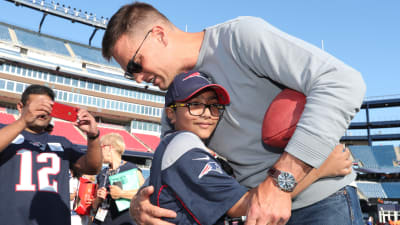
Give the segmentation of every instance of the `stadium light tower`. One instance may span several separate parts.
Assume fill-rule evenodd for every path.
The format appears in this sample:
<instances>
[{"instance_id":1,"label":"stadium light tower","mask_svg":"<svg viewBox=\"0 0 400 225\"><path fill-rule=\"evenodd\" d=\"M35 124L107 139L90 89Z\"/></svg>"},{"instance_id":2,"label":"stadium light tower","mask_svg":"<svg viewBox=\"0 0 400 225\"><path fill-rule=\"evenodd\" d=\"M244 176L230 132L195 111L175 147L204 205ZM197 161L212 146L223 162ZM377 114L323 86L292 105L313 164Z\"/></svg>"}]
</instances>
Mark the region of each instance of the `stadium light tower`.
<instances>
[{"instance_id":1,"label":"stadium light tower","mask_svg":"<svg viewBox=\"0 0 400 225\"><path fill-rule=\"evenodd\" d=\"M108 18L102 19L97 19L96 14L89 13L85 12L86 13L81 13L82 11L75 8L71 9L71 6L64 5L60 6L60 4L53 1L50 3L43 0L5 0L13 3L17 6L24 6L37 11L43 12L43 15L39 25L38 31L40 34L42 26L47 15L49 14L69 20L74 23L77 22L88 26L95 27L89 39L89 46L91 46L91 42L93 38L97 31L97 30L101 29L105 30L108 22Z\"/></svg>"}]
</instances>

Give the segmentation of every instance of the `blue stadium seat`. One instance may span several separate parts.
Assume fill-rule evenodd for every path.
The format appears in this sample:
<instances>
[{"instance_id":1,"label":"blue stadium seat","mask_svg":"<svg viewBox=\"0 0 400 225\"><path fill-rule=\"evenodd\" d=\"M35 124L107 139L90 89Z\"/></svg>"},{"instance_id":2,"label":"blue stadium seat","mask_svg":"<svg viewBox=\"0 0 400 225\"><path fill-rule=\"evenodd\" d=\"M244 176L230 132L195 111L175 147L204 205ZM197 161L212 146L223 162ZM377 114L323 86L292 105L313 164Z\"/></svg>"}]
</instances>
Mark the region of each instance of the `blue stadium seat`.
<instances>
[{"instance_id":1,"label":"blue stadium seat","mask_svg":"<svg viewBox=\"0 0 400 225\"><path fill-rule=\"evenodd\" d=\"M387 195L381 185L381 183L363 182L357 182L357 186L360 192L363 194L368 198L387 198Z\"/></svg>"},{"instance_id":2,"label":"blue stadium seat","mask_svg":"<svg viewBox=\"0 0 400 225\"><path fill-rule=\"evenodd\" d=\"M362 162L364 168L379 168L379 166L373 154L370 146L349 146L349 148L352 154L356 161L358 160Z\"/></svg>"},{"instance_id":3,"label":"blue stadium seat","mask_svg":"<svg viewBox=\"0 0 400 225\"><path fill-rule=\"evenodd\" d=\"M64 41L53 38L51 38L47 36L41 35L38 33L26 31L25 30L15 29L15 32L19 43L23 45L32 47L38 49L55 53L63 55L70 56L70 55L64 44Z\"/></svg>"},{"instance_id":4,"label":"blue stadium seat","mask_svg":"<svg viewBox=\"0 0 400 225\"><path fill-rule=\"evenodd\" d=\"M91 47L87 47L82 45L80 45L73 43L69 43L70 46L75 54L76 55L80 57L81 57L81 59L97 63L115 67L119 67L119 65L113 60L110 61L112 62L109 62L102 57L102 54L100 49Z\"/></svg>"},{"instance_id":5,"label":"blue stadium seat","mask_svg":"<svg viewBox=\"0 0 400 225\"><path fill-rule=\"evenodd\" d=\"M400 198L400 183L398 182L385 182L381 184L387 196L387 198Z\"/></svg>"},{"instance_id":6,"label":"blue stadium seat","mask_svg":"<svg viewBox=\"0 0 400 225\"><path fill-rule=\"evenodd\" d=\"M393 145L385 145L383 146L373 146L372 148L372 152L377 162L380 167L393 167L393 160L396 160L396 157Z\"/></svg>"},{"instance_id":7,"label":"blue stadium seat","mask_svg":"<svg viewBox=\"0 0 400 225\"><path fill-rule=\"evenodd\" d=\"M4 25L0 24L0 40L8 41L10 42L12 41L9 33L8 27Z\"/></svg>"}]
</instances>

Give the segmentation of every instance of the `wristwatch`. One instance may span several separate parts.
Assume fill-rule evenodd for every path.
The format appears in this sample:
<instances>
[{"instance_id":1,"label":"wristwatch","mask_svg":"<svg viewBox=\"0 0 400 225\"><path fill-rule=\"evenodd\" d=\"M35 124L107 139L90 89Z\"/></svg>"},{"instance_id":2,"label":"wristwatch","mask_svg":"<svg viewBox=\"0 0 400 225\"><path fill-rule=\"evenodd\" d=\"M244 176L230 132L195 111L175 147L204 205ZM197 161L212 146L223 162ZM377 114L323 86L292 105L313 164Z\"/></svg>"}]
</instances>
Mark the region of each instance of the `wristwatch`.
<instances>
[{"instance_id":1,"label":"wristwatch","mask_svg":"<svg viewBox=\"0 0 400 225\"><path fill-rule=\"evenodd\" d=\"M291 173L283 171L281 171L275 168L271 167L268 171L268 175L272 177L276 183L274 184L282 190L286 192L293 192L294 188L296 187L297 183L294 177Z\"/></svg>"}]
</instances>

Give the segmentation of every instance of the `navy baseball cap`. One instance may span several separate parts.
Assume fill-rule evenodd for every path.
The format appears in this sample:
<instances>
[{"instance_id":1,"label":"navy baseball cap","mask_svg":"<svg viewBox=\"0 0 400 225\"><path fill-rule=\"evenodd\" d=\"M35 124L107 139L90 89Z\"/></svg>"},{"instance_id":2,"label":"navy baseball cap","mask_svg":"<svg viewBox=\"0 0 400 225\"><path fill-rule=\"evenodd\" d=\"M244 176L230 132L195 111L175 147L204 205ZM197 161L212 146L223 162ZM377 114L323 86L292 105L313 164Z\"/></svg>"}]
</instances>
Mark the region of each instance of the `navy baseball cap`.
<instances>
[{"instance_id":1,"label":"navy baseball cap","mask_svg":"<svg viewBox=\"0 0 400 225\"><path fill-rule=\"evenodd\" d=\"M183 102L188 100L196 94L203 90L207 88L212 88L216 92L219 104L226 105L230 103L230 98L228 93L225 88L220 85L212 83L208 77L208 76L201 72L196 71L192 71L177 75L172 83L169 87L166 94L165 99L165 107L169 106L176 102Z\"/></svg>"}]
</instances>

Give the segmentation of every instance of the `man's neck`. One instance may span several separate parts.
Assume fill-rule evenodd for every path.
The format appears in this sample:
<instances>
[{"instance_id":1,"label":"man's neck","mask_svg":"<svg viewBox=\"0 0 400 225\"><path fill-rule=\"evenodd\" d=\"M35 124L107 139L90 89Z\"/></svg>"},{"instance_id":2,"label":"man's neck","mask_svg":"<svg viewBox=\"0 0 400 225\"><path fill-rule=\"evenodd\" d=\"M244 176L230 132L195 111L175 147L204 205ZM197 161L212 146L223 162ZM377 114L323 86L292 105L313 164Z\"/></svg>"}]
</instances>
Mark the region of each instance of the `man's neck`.
<instances>
[{"instance_id":1,"label":"man's neck","mask_svg":"<svg viewBox=\"0 0 400 225\"><path fill-rule=\"evenodd\" d=\"M182 62L182 71L179 72L183 72L191 70L196 66L200 52L201 47L203 42L205 31L195 33L181 32L178 36L177 40L178 52L180 52L181 57L180 61Z\"/></svg>"}]
</instances>

